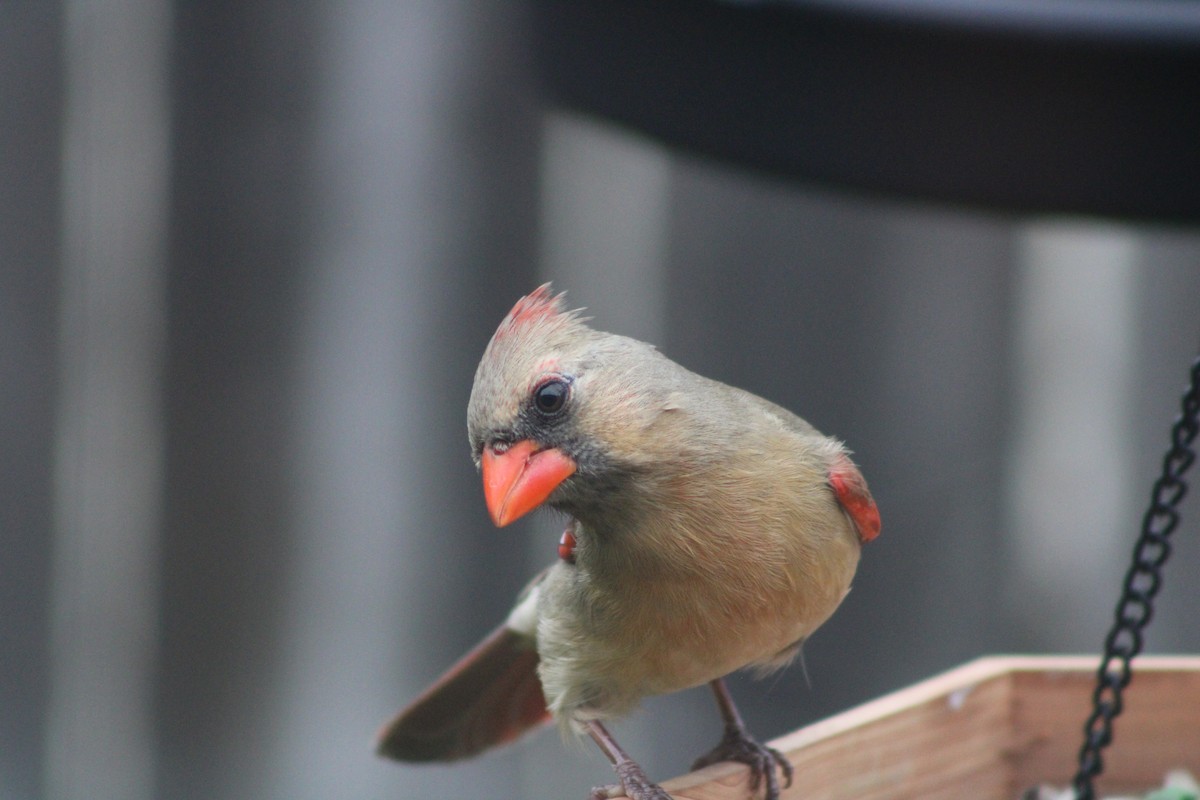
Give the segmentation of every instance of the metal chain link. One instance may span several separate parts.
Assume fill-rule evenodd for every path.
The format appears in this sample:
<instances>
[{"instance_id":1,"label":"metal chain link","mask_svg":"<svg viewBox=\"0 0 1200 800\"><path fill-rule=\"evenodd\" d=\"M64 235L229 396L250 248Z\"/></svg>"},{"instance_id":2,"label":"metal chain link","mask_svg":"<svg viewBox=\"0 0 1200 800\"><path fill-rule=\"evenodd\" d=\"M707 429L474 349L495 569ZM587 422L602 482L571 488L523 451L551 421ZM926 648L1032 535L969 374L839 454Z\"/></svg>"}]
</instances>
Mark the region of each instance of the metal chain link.
<instances>
[{"instance_id":1,"label":"metal chain link","mask_svg":"<svg viewBox=\"0 0 1200 800\"><path fill-rule=\"evenodd\" d=\"M1103 658L1097 673L1097 685L1093 694L1093 709L1084 726L1084 743L1079 753L1079 769L1072 783L1077 800L1095 800L1093 781L1103 770L1102 750L1113 740L1113 721L1123 710L1123 691L1132 680L1131 661L1143 649L1143 630L1153 615L1153 600L1161 587L1162 569L1171 552L1169 537L1180 521L1178 507L1187 491L1182 477L1197 458L1192 446L1200 429L1200 357L1191 366L1191 382L1182 399L1182 410L1171 430L1171 446L1163 460L1162 474L1154 484L1150 506L1143 518L1140 536L1134 549L1133 563L1126 575L1121 598L1116 608L1114 625L1105 639Z\"/></svg>"}]
</instances>

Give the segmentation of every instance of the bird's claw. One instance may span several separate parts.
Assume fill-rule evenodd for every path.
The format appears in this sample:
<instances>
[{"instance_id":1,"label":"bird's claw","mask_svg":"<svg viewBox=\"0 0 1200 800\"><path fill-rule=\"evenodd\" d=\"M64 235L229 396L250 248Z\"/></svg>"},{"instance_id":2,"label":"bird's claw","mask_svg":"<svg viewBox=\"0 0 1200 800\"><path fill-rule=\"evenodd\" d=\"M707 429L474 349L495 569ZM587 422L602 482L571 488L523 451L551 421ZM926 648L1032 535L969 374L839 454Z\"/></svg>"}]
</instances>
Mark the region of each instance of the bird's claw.
<instances>
[{"instance_id":1,"label":"bird's claw","mask_svg":"<svg viewBox=\"0 0 1200 800\"><path fill-rule=\"evenodd\" d=\"M594 788L589 796L589 800L609 800L623 796L633 800L671 800L670 795L658 785L649 780L642 769L633 761L618 763L614 768L620 780L619 784Z\"/></svg>"},{"instance_id":2,"label":"bird's claw","mask_svg":"<svg viewBox=\"0 0 1200 800\"><path fill-rule=\"evenodd\" d=\"M721 742L712 751L696 760L691 769L696 770L725 760L745 764L751 769L751 791L756 793L765 780L766 787L765 800L778 800L780 789L776 773L777 767L785 779L784 788L791 787L794 771L792 765L782 753L753 739L744 729L731 727L726 730Z\"/></svg>"}]
</instances>

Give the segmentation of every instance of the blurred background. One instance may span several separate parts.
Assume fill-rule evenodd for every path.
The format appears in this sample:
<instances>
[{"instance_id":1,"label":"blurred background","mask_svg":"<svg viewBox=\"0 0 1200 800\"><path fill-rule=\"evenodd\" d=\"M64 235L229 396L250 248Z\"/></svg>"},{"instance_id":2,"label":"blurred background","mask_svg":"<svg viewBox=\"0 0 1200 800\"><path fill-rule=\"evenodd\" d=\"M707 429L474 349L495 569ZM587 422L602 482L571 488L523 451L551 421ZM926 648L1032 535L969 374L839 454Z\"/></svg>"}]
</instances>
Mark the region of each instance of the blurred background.
<instances>
[{"instance_id":1,"label":"blurred background","mask_svg":"<svg viewBox=\"0 0 1200 800\"><path fill-rule=\"evenodd\" d=\"M447 767L385 764L371 754L375 729L500 620L527 578L553 558L561 521L544 516L498 532L490 526L466 442L465 409L475 365L495 325L518 297L548 278L606 329L649 340L687 367L767 396L849 443L870 483L885 520L844 606L806 648L805 665L761 684L738 678L732 688L754 732L770 738L988 652L1098 653L1200 333L1200 233L1194 228L1061 216L1003 214L788 181L692 154L546 102L534 72L526 6L426 0L333 4L325 1L0 3L0 757L0 796L8 799L581 797L612 774L592 746L564 747L552 730L477 760ZM661 779L683 772L721 733L708 692L657 698L614 730L623 745ZM1190 497L1147 646L1153 652L1197 652L1198 511Z\"/></svg>"}]
</instances>

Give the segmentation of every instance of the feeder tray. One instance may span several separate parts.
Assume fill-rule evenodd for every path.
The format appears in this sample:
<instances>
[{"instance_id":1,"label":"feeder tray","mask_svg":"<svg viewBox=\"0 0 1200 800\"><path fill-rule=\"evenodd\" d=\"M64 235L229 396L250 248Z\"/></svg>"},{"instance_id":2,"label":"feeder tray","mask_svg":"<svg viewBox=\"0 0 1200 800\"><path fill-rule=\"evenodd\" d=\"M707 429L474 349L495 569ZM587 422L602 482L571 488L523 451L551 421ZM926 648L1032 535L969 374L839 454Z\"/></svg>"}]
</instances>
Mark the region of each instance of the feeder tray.
<instances>
[{"instance_id":1,"label":"feeder tray","mask_svg":"<svg viewBox=\"0 0 1200 800\"><path fill-rule=\"evenodd\" d=\"M1027 788L1044 783L1066 787L1072 778L1096 679L1096 657L986 657L799 730L771 743L788 756L796 771L793 785L782 792L782 800L963 800L1017 800ZM1168 770L1200 768L1200 656L1138 657L1122 714L1116 722L1113 744L1105 753L1105 771L1098 783L1100 794L1142 794L1160 785ZM676 800L744 800L753 796L746 767L721 763L662 784Z\"/></svg>"}]
</instances>

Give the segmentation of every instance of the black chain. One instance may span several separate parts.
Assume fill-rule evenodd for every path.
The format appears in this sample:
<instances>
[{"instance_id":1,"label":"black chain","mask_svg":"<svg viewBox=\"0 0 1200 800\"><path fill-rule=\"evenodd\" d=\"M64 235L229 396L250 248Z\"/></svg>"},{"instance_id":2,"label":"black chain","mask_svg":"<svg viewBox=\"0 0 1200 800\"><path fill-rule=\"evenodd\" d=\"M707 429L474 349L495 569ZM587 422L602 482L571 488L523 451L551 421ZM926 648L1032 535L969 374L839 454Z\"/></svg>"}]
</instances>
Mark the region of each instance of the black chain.
<instances>
[{"instance_id":1,"label":"black chain","mask_svg":"<svg viewBox=\"0 0 1200 800\"><path fill-rule=\"evenodd\" d=\"M1191 446L1200 430L1200 361L1199 357L1191 366L1191 383L1182 399L1182 412L1171 428L1171 446L1164 458L1162 473L1154 485L1150 506L1143 519L1140 536L1134 550L1133 563L1126 575L1121 598L1116 608L1114 625L1105 640L1104 655L1097 673L1098 683L1093 694L1093 710L1084 726L1084 743L1079 753L1079 769L1073 782L1077 800L1095 800L1093 781L1103 770L1102 750L1112 742L1114 720L1123 710L1122 692L1131 681L1131 661L1143 649L1143 630L1151 619L1154 599L1161 586L1162 568L1171 553L1169 537L1178 525L1180 515L1177 509L1188 489L1182 478L1197 457Z\"/></svg>"}]
</instances>

